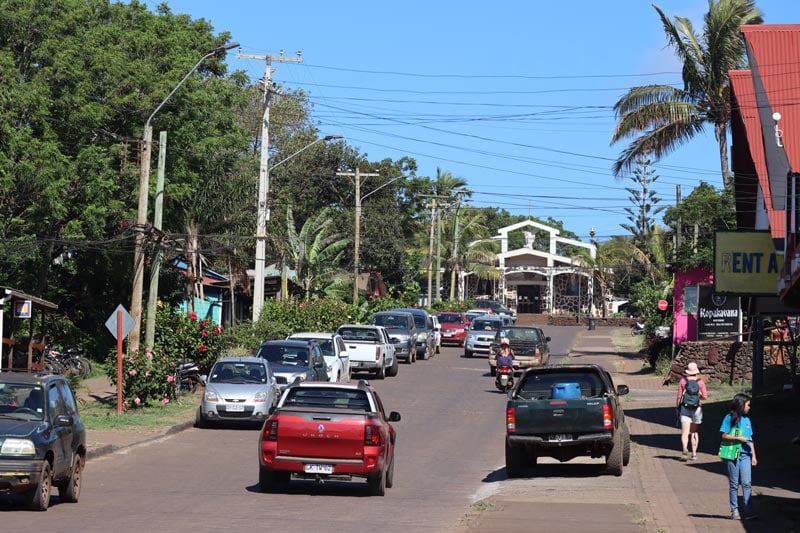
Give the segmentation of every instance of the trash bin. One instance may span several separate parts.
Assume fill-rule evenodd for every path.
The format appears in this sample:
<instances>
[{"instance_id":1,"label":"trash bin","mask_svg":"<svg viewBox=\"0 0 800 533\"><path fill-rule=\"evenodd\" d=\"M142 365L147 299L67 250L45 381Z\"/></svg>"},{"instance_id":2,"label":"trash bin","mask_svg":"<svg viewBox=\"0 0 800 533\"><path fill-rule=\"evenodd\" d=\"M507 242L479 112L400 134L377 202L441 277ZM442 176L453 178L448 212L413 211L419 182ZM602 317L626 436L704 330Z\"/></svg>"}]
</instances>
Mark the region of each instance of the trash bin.
<instances>
[{"instance_id":1,"label":"trash bin","mask_svg":"<svg viewBox=\"0 0 800 533\"><path fill-rule=\"evenodd\" d=\"M588 330L595 330L595 321L594 317L589 317L588 320Z\"/></svg>"}]
</instances>

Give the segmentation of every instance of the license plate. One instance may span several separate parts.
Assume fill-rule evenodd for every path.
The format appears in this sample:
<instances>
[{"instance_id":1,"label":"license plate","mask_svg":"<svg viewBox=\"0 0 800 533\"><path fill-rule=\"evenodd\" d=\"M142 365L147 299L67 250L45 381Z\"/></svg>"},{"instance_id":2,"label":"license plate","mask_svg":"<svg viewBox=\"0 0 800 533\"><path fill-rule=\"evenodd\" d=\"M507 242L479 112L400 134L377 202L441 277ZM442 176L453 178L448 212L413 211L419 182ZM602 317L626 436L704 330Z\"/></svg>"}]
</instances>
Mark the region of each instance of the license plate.
<instances>
[{"instance_id":1,"label":"license plate","mask_svg":"<svg viewBox=\"0 0 800 533\"><path fill-rule=\"evenodd\" d=\"M559 442L564 441L569 441L573 440L573 438L571 434L553 434L549 436L549 441L555 441Z\"/></svg>"},{"instance_id":2,"label":"license plate","mask_svg":"<svg viewBox=\"0 0 800 533\"><path fill-rule=\"evenodd\" d=\"M226 411L229 412L244 412L245 408L246 407L242 404L227 404L226 407Z\"/></svg>"},{"instance_id":3,"label":"license plate","mask_svg":"<svg viewBox=\"0 0 800 533\"><path fill-rule=\"evenodd\" d=\"M446 337L451 337L455 334L452 332L445 332L442 334Z\"/></svg>"},{"instance_id":4,"label":"license plate","mask_svg":"<svg viewBox=\"0 0 800 533\"><path fill-rule=\"evenodd\" d=\"M333 474L333 465L327 464L305 464L304 469L305 473L316 474Z\"/></svg>"}]
</instances>

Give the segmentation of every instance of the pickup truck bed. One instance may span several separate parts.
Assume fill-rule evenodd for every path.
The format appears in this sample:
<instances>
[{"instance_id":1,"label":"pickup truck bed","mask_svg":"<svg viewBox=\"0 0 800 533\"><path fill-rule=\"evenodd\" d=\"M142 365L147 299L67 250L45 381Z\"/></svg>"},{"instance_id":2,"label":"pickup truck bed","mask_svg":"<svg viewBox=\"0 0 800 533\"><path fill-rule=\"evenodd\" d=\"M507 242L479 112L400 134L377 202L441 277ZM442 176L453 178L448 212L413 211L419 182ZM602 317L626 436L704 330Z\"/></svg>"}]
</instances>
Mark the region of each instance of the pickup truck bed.
<instances>
[{"instance_id":1,"label":"pickup truck bed","mask_svg":"<svg viewBox=\"0 0 800 533\"><path fill-rule=\"evenodd\" d=\"M630 443L628 430L618 396L629 392L626 385L615 387L609 372L597 365L565 365L532 368L523 373L509 396L506 411L506 468L508 477L518 477L526 466L535 466L539 456L553 457L563 462L579 456L604 457L609 471L615 475L621 475L623 466L629 462Z\"/></svg>"}]
</instances>

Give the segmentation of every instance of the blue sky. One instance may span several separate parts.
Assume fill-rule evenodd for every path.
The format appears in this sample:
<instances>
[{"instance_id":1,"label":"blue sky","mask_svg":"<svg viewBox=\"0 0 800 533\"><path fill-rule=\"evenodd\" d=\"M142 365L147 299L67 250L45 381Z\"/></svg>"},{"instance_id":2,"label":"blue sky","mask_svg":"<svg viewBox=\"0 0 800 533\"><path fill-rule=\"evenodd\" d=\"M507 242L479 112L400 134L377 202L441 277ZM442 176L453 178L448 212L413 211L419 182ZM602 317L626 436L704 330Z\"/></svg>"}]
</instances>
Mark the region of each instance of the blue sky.
<instances>
[{"instance_id":1,"label":"blue sky","mask_svg":"<svg viewBox=\"0 0 800 533\"><path fill-rule=\"evenodd\" d=\"M273 63L273 80L283 85L308 91L321 135L339 134L373 161L410 156L418 160L418 175L435 176L437 167L465 179L473 193L472 206L497 206L515 214L558 219L585 241L593 227L598 241L623 233L631 179L615 179L609 169L626 143L608 146L615 123L612 106L630 87L652 83L680 84L680 67L666 43L661 24L651 2L638 0L541 2L529 1L478 2L473 0L381 2L371 1L307 2L167 0L172 12L210 20L216 34L227 30L245 54L302 54L303 63ZM656 187L662 206L674 205L678 184L684 197L702 180L721 188L718 149L711 129L654 166L659 177ZM766 23L799 23L800 13L794 1L784 0L757 1ZM700 33L707 0L665 0L656 3L669 15L689 17ZM230 69L246 71L254 81L264 75L264 61L237 58L234 49L227 54ZM152 9L160 2L146 1Z\"/></svg>"}]
</instances>

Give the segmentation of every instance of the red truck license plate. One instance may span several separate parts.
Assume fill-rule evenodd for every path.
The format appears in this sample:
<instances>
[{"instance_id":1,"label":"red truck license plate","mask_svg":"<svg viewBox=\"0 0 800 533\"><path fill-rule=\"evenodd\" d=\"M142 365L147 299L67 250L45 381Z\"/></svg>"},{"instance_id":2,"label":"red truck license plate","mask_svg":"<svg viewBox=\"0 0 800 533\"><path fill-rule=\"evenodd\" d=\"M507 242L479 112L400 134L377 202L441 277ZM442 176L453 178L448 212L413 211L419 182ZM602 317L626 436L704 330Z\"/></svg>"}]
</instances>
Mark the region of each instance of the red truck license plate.
<instances>
[{"instance_id":1,"label":"red truck license plate","mask_svg":"<svg viewBox=\"0 0 800 533\"><path fill-rule=\"evenodd\" d=\"M305 464L304 469L305 473L316 474L333 474L333 465L327 464Z\"/></svg>"}]
</instances>

